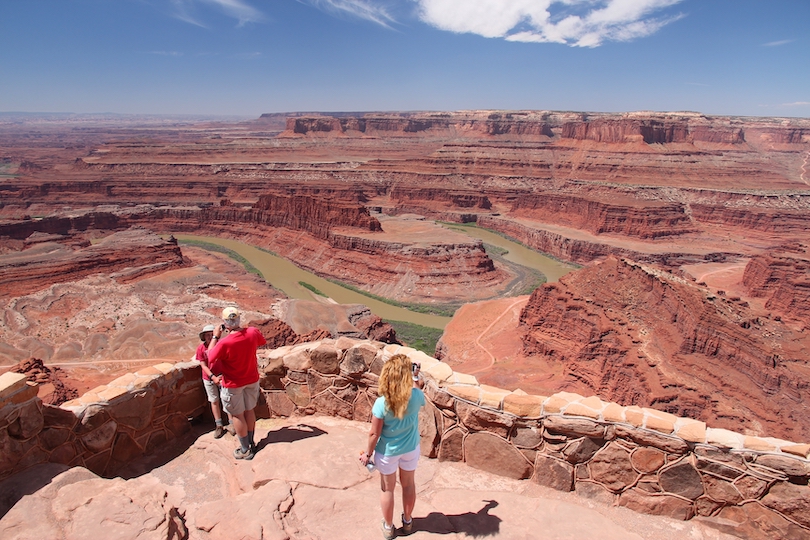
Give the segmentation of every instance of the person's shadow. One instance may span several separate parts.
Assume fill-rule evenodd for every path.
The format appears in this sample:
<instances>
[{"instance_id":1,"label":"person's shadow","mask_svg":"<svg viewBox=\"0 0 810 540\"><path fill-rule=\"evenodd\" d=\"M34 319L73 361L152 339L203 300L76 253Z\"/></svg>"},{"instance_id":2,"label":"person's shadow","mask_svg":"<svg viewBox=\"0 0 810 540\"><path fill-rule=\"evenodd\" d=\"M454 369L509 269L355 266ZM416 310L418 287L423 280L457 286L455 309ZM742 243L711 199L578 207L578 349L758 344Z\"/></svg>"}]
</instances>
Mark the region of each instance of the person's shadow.
<instances>
[{"instance_id":1,"label":"person's shadow","mask_svg":"<svg viewBox=\"0 0 810 540\"><path fill-rule=\"evenodd\" d=\"M280 429L274 431L270 431L256 446L257 453L270 444L283 443L289 443L301 440L326 434L329 433L319 428L303 424L298 424L294 426L285 426Z\"/></svg>"},{"instance_id":2,"label":"person's shadow","mask_svg":"<svg viewBox=\"0 0 810 540\"><path fill-rule=\"evenodd\" d=\"M498 502L494 500L488 500L486 505L477 512L468 512L461 514L449 515L439 512L433 512L422 518L413 516L413 532L424 531L436 534L445 534L462 533L475 538L495 535L499 533L501 520L498 516L488 514L490 510L498 506Z\"/></svg>"}]
</instances>

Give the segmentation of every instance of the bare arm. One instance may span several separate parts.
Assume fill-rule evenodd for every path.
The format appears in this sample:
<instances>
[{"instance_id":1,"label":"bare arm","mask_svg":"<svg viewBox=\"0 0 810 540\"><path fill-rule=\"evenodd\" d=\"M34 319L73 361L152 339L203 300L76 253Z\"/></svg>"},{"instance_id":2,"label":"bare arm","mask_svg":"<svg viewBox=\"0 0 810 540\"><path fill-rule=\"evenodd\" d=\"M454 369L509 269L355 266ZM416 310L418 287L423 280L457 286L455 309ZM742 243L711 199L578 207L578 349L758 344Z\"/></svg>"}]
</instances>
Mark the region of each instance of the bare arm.
<instances>
[{"instance_id":1,"label":"bare arm","mask_svg":"<svg viewBox=\"0 0 810 540\"><path fill-rule=\"evenodd\" d=\"M383 426L383 419L372 416L372 420L371 427L369 432L367 449L360 456L360 460L363 465L366 465L370 460L381 434Z\"/></svg>"}]
</instances>

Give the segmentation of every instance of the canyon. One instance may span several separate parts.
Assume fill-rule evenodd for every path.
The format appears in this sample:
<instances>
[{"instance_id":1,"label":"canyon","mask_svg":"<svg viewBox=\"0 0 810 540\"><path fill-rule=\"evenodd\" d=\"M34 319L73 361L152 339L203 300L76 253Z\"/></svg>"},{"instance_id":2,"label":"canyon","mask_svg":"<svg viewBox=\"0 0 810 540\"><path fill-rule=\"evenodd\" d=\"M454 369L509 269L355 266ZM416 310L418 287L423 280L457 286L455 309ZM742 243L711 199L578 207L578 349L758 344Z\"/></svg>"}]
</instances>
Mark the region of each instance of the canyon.
<instances>
[{"instance_id":1,"label":"canyon","mask_svg":"<svg viewBox=\"0 0 810 540\"><path fill-rule=\"evenodd\" d=\"M10 122L0 125L0 292L4 305L2 362L7 366L31 356L51 362L188 358L196 330L226 302L246 302L257 322L271 319L283 295L210 253L152 238L136 249L115 235L190 233L236 239L272 251L313 272L379 296L436 308L462 306L447 327L436 352L443 361L494 385L545 394L561 390L592 393L624 405L648 406L756 435L801 439L808 426L802 397L808 386L808 256L806 238L810 216L810 180L804 167L810 152L810 119L717 117L693 113L640 112L620 114L540 111L459 111L399 113L271 114L243 123ZM476 224L581 268L522 297L515 270L489 256L482 242L442 226L441 222ZM136 309L113 305L97 321L73 321L96 290L105 300L151 298ZM150 346L121 345L107 332L129 332L150 336ZM19 322L21 305L52 321L48 326ZM228 271L211 275L207 263Z\"/></svg>"}]
</instances>

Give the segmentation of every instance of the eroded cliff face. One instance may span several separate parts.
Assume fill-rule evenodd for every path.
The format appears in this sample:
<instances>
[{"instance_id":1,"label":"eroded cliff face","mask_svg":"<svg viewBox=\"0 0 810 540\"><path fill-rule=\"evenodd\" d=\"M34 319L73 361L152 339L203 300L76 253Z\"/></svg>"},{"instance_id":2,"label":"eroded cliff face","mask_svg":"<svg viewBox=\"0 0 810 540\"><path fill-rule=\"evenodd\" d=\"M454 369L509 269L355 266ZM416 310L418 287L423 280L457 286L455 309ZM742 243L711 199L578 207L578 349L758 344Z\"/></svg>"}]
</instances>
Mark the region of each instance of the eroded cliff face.
<instances>
[{"instance_id":1,"label":"eroded cliff face","mask_svg":"<svg viewBox=\"0 0 810 540\"><path fill-rule=\"evenodd\" d=\"M203 208L142 206L135 208L111 209L107 212L76 213L69 217L55 217L0 224L0 236L18 240L36 233L65 234L69 231L115 231L137 226L154 228L161 231L182 232L231 238L261 246L293 261L304 269L363 288L375 294L405 301L418 301L426 303L457 302L459 298L482 299L497 296L514 277L510 271L494 264L479 241L436 227L431 241L426 242L418 235L414 238L392 239L381 234L381 224L364 208L300 196L290 197L266 196L254 207L227 204Z\"/></svg>"},{"instance_id":2,"label":"eroded cliff face","mask_svg":"<svg viewBox=\"0 0 810 540\"><path fill-rule=\"evenodd\" d=\"M766 318L743 301L718 294L682 278L628 261L610 257L606 261L567 275L558 283L545 285L534 292L519 318L525 355L548 358L563 368L562 389L586 389L621 403L649 406L684 416L702 419L721 426L743 426L752 433L766 433L776 436L795 437L809 428L807 405L801 400L810 385L804 374L806 362L801 343L807 339L778 320ZM789 334L794 342L785 342Z\"/></svg>"},{"instance_id":3,"label":"eroded cliff face","mask_svg":"<svg viewBox=\"0 0 810 540\"><path fill-rule=\"evenodd\" d=\"M10 252L0 258L0 299L24 295L47 287L56 283L78 280L93 274L104 273L114 275L122 284L141 277L187 266L188 262L183 256L176 242L165 240L145 229L129 229L108 236L95 244L85 241L75 247L52 241L37 243L19 252ZM62 229L61 233L68 233L68 229Z\"/></svg>"},{"instance_id":4,"label":"eroded cliff face","mask_svg":"<svg viewBox=\"0 0 810 540\"><path fill-rule=\"evenodd\" d=\"M810 250L806 244L796 243L769 254L753 257L746 266L743 278L743 283L753 297L767 298L765 307L774 310L781 317L791 320L805 330L810 329Z\"/></svg>"},{"instance_id":5,"label":"eroded cliff face","mask_svg":"<svg viewBox=\"0 0 810 540\"><path fill-rule=\"evenodd\" d=\"M807 379L797 375L810 358L798 347L807 318L804 254L784 249L785 244L804 243L810 220L810 119L712 117L691 113L602 114L540 111L462 111L449 113L292 114L285 124L276 114L243 124L129 129L125 126L77 131L62 127L44 131L0 126L1 157L10 175L3 179L0 233L8 253L39 243L32 233L59 243L67 230L86 231L88 237L137 225L242 240L272 250L313 271L397 300L466 302L499 296L513 276L486 256L481 243L426 228L394 234L385 219L427 218L480 224L566 261L588 264L613 256L636 262L614 264L610 290L597 288L589 268L576 273L527 307L525 344L529 359L546 362L512 366L514 372L548 368L552 380L564 367L566 385L582 386L609 399L639 401L693 416L709 415L731 425L744 420L753 432L779 434L774 402L787 409ZM731 278L748 265L744 283ZM727 396L720 389L729 383L736 389Z\"/></svg>"}]
</instances>

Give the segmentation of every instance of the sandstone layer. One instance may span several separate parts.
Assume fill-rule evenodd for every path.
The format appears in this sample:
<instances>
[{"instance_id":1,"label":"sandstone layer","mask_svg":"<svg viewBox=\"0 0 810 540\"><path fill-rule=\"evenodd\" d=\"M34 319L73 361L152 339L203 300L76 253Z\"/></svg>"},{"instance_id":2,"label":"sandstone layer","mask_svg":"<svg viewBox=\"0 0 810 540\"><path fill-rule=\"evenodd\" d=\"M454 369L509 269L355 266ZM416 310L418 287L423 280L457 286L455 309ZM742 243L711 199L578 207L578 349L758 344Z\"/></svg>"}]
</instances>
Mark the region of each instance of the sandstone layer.
<instances>
[{"instance_id":1,"label":"sandstone layer","mask_svg":"<svg viewBox=\"0 0 810 540\"><path fill-rule=\"evenodd\" d=\"M587 265L613 256L627 267L607 280L576 278L534 294L522 323L513 327L521 355L535 363L488 353L477 363L503 383L576 386L610 394L605 398L650 404L731 424L741 418L736 403L754 414L744 425L757 434L777 427L774 409L759 404L772 399L787 408L808 381L804 336L807 310L806 261L805 238L810 218L810 120L781 118L712 117L695 113L649 113L608 114L542 111L463 111L448 113L293 114L283 121L275 114L242 124L157 125L82 125L28 124L0 126L1 159L6 162L0 230L6 250L22 250L26 242L58 237L74 229L101 236L136 225L236 238L268 248L315 272L393 299L457 304L505 295L514 276L487 257L481 244L428 226L404 239L397 228L415 214L431 219L480 224L566 261ZM645 336L632 323L638 296L647 298ZM566 297L604 299L604 304L571 301L567 320L555 313ZM724 370L733 368L729 390L715 403ZM442 343L451 363L460 339L448 334ZM798 405L786 418L803 414ZM462 320L453 329L475 326ZM780 433L801 428L794 422Z\"/></svg>"},{"instance_id":2,"label":"sandstone layer","mask_svg":"<svg viewBox=\"0 0 810 540\"><path fill-rule=\"evenodd\" d=\"M486 319L469 333L453 337L455 326L452 322L439 347L440 356L462 369L472 369L484 382L546 393L561 390L595 394L628 405L646 406L706 421L721 428L743 427L748 433L795 438L808 431L808 411L803 399L810 383L806 353L808 342L806 320L762 302L749 303L736 295L635 262L610 258L564 276L559 282L541 286L524 302L513 308L511 323L493 327L497 320L487 326ZM500 361L476 370L488 356ZM751 275L762 261L752 261L745 273ZM470 315L459 317L460 326L467 326ZM790 280L780 280L781 286L790 287ZM520 308L519 321L513 315ZM492 313L501 311L493 305Z\"/></svg>"}]
</instances>

